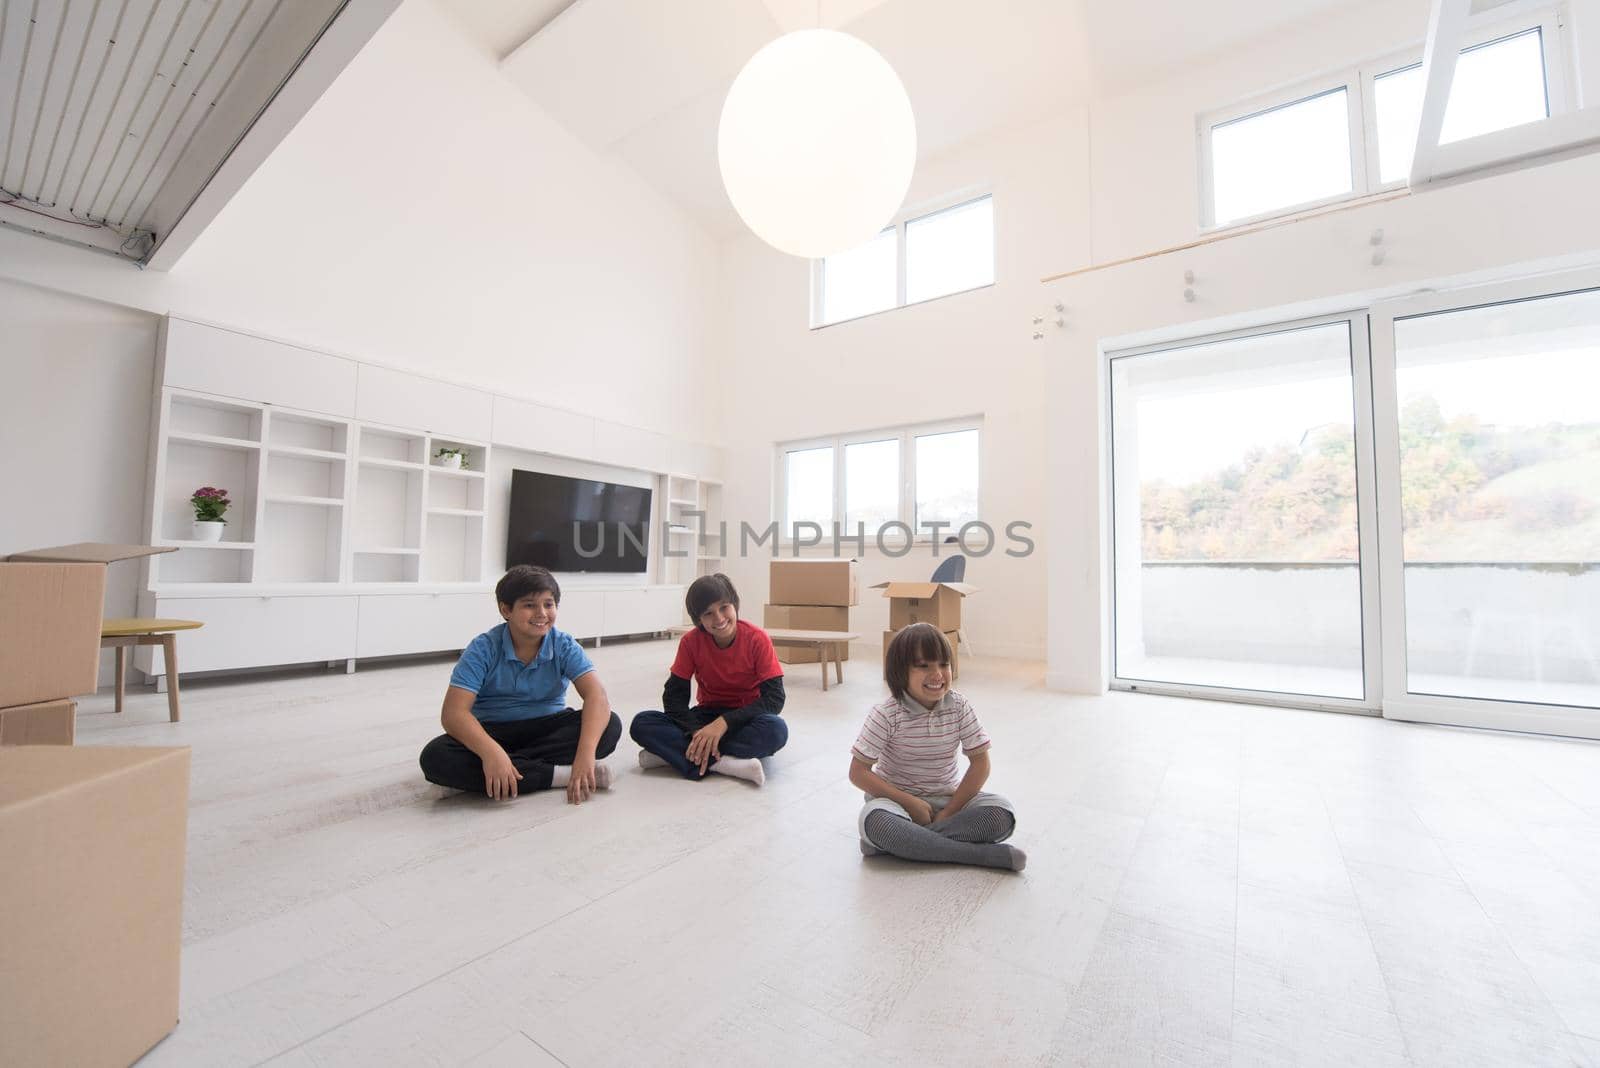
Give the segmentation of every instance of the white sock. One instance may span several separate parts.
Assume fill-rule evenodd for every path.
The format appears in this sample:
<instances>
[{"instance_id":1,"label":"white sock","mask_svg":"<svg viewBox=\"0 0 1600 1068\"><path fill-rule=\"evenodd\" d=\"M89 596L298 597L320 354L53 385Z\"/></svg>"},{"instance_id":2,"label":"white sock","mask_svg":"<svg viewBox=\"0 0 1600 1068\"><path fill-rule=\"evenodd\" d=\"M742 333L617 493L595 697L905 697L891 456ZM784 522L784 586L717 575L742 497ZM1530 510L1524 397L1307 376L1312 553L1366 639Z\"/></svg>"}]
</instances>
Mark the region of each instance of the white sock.
<instances>
[{"instance_id":1,"label":"white sock","mask_svg":"<svg viewBox=\"0 0 1600 1068\"><path fill-rule=\"evenodd\" d=\"M641 749L638 755L638 762L641 769L649 769L667 766L668 762L659 756L646 750Z\"/></svg>"},{"instance_id":2,"label":"white sock","mask_svg":"<svg viewBox=\"0 0 1600 1068\"><path fill-rule=\"evenodd\" d=\"M749 781L759 786L765 782L764 769L759 758L739 758L723 756L709 766L708 771Z\"/></svg>"},{"instance_id":3,"label":"white sock","mask_svg":"<svg viewBox=\"0 0 1600 1068\"><path fill-rule=\"evenodd\" d=\"M612 773L608 765L602 762L597 762L594 767L596 789L609 789L613 781ZM552 788L564 788L570 783L572 766L562 765L557 765L553 767L552 780Z\"/></svg>"}]
</instances>

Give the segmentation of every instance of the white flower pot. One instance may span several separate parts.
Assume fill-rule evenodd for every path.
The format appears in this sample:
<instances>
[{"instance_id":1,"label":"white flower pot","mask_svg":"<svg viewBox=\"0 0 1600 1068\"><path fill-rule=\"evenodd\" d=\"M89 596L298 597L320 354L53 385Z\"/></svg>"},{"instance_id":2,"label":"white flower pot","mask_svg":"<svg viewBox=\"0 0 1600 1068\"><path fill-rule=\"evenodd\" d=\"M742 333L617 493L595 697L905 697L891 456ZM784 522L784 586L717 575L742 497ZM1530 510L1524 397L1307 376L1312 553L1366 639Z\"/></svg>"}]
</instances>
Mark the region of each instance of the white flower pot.
<instances>
[{"instance_id":1,"label":"white flower pot","mask_svg":"<svg viewBox=\"0 0 1600 1068\"><path fill-rule=\"evenodd\" d=\"M463 466L463 456L460 454L453 454L436 458L436 465L443 468L456 469L461 469Z\"/></svg>"},{"instance_id":2,"label":"white flower pot","mask_svg":"<svg viewBox=\"0 0 1600 1068\"><path fill-rule=\"evenodd\" d=\"M220 542L226 525L223 521L197 521L193 521L193 538L198 541L209 542Z\"/></svg>"}]
</instances>

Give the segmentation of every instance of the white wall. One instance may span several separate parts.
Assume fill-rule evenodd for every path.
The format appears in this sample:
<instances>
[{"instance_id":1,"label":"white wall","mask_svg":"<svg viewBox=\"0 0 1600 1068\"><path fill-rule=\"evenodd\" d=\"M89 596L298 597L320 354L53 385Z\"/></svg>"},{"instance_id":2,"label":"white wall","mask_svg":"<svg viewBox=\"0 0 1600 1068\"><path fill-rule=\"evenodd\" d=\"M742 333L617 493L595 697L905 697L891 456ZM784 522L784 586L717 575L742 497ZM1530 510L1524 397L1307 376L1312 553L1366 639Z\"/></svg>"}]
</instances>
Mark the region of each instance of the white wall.
<instances>
[{"instance_id":1,"label":"white wall","mask_svg":"<svg viewBox=\"0 0 1600 1068\"><path fill-rule=\"evenodd\" d=\"M1196 116L1420 43L1426 32L1428 0L1381 0L1377 3L1341 5L1290 28L1260 38L1234 53L1187 67L1167 79L1111 99L1096 100L1091 104L1093 245L1087 250L1058 249L1051 270L1057 272L1092 263L1103 264L1190 241L1199 235L1201 214Z\"/></svg>"},{"instance_id":2,"label":"white wall","mask_svg":"<svg viewBox=\"0 0 1600 1068\"><path fill-rule=\"evenodd\" d=\"M688 218L631 172L590 152L515 89L432 0L407 0L170 272L163 274L10 231L0 232L0 275L155 312L171 311L351 356L480 386L650 429L701 439L715 414L699 387L707 377L717 250Z\"/></svg>"},{"instance_id":3,"label":"white wall","mask_svg":"<svg viewBox=\"0 0 1600 1068\"><path fill-rule=\"evenodd\" d=\"M993 287L810 331L808 265L746 238L725 246L724 276L728 355L723 377L728 475L724 506L735 532L741 519L760 529L772 520L773 442L977 414L984 415L979 507L997 533L1013 520L1031 521L1040 551L1045 543L1046 506L1039 466L1046 439L1046 351L1030 341L1030 316L1045 311L1037 279L1058 262L1060 248L1082 248L1087 241L1086 176L1073 163L1083 157L1086 128L1081 114L984 139L946 162L920 168L910 195L911 202L961 189L994 191L997 233L996 283ZM982 589L963 610L969 635L981 654L1043 657L1044 590L1042 555L1016 560L998 551L969 563L968 580ZM925 546L896 561L869 547L861 568L863 597L850 622L864 644L878 649L887 620L886 602L866 585L890 579L927 579L937 564ZM758 606L768 598L767 558L729 559L728 570L747 605Z\"/></svg>"},{"instance_id":4,"label":"white wall","mask_svg":"<svg viewBox=\"0 0 1600 1068\"><path fill-rule=\"evenodd\" d=\"M1600 261L1600 216L1586 206L1600 178L1600 155L1591 154L1436 189L1178 253L1066 279L1043 287L1078 311L1067 334L1051 341L1050 407L1053 432L1048 457L1054 488L1049 556L1049 679L1053 686L1094 693L1104 686L1108 640L1105 622L1103 508L1084 505L1102 500L1105 457L1101 445L1102 353L1122 347L1366 306L1375 299L1563 268ZM1368 235L1381 227L1389 253L1382 266L1371 265ZM1187 304L1182 297L1184 270L1195 272L1197 301Z\"/></svg>"},{"instance_id":5,"label":"white wall","mask_svg":"<svg viewBox=\"0 0 1600 1068\"><path fill-rule=\"evenodd\" d=\"M145 467L151 408L157 318L151 314L0 280L0 317L4 340L0 347L0 484L0 555L75 542L144 543L146 489ZM134 616L139 562L111 565L103 611L107 617ZM102 678L108 679L112 653L102 655Z\"/></svg>"},{"instance_id":6,"label":"white wall","mask_svg":"<svg viewBox=\"0 0 1600 1068\"><path fill-rule=\"evenodd\" d=\"M973 561L969 575L983 590L967 607L979 652L1046 657L1052 685L1096 693L1105 680L1100 352L1103 342L1272 320L1292 305L1348 308L1379 290L1395 291L1463 273L1521 269L1556 258L1580 259L1600 244L1587 202L1600 161L1584 158L1430 191L1410 198L1040 286L1039 278L1188 243L1201 236L1195 115L1421 42L1429 5L1421 0L1349 5L1180 71L1165 80L1032 126L990 136L919 167L906 208L962 188L994 189L999 279L994 287L811 332L807 266L743 238L725 245L723 284L728 311L724 405L730 445L729 517L762 526L773 517L773 442L979 412L985 416L982 510L987 520L1031 519L1040 535L1038 552L1028 559ZM921 575L931 560L888 562L868 552L862 583ZM765 560L731 561L729 566L747 602L766 597ZM887 613L873 595L852 615L852 626L873 643ZM1376 226L1388 233L1388 261L1373 269L1367 237ZM1196 272L1197 302L1183 302L1184 270ZM1045 341L1031 342L1032 316L1046 314ZM1065 330L1050 325L1056 299L1067 305Z\"/></svg>"}]
</instances>

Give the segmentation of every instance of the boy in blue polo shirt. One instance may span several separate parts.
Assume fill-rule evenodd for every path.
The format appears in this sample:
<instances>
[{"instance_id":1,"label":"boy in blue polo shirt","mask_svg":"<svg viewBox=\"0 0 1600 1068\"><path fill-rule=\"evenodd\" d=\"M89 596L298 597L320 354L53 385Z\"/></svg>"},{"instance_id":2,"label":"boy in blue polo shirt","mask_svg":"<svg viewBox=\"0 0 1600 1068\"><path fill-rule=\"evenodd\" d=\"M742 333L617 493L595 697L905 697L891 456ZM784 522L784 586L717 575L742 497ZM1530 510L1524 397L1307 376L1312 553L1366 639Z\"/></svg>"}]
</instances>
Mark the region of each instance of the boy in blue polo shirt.
<instances>
[{"instance_id":1,"label":"boy in blue polo shirt","mask_svg":"<svg viewBox=\"0 0 1600 1068\"><path fill-rule=\"evenodd\" d=\"M546 568L521 565L511 568L496 585L495 597L504 623L478 636L460 655L444 699L441 720L445 733L429 742L419 758L425 779L441 786L485 794L492 799L511 799L521 791L566 788L569 803L578 804L611 785L611 769L597 761L613 752L623 728L590 661L575 639L555 628L561 588ZM583 702L581 711L566 706L567 682L571 681Z\"/></svg>"}]
</instances>

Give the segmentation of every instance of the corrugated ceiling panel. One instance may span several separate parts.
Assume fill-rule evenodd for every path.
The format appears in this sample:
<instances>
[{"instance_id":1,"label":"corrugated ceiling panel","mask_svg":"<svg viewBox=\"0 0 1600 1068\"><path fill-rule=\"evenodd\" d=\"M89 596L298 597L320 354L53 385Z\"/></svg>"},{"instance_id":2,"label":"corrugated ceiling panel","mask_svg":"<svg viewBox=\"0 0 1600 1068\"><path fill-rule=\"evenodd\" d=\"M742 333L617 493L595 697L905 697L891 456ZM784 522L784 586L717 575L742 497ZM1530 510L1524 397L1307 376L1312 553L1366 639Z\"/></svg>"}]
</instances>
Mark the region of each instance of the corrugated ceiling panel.
<instances>
[{"instance_id":1,"label":"corrugated ceiling panel","mask_svg":"<svg viewBox=\"0 0 1600 1068\"><path fill-rule=\"evenodd\" d=\"M125 236L133 233L187 147L210 117L265 27L286 0L5 0L0 6L0 190L55 217L110 228Z\"/></svg>"}]
</instances>

